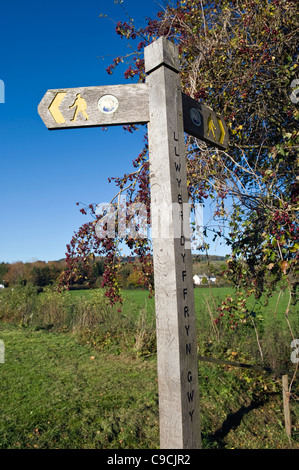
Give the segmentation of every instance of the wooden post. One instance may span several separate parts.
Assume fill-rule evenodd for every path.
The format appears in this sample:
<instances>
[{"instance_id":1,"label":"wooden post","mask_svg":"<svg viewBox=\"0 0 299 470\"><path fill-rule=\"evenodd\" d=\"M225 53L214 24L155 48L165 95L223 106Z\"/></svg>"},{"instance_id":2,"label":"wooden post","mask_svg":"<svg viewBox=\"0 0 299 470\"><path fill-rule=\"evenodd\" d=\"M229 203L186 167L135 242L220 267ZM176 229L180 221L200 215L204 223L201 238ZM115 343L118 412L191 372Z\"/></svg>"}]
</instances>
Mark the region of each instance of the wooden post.
<instances>
[{"instance_id":1,"label":"wooden post","mask_svg":"<svg viewBox=\"0 0 299 470\"><path fill-rule=\"evenodd\" d=\"M285 427L286 433L289 440L290 442L291 434L291 423L290 410L289 401L288 380L288 375L283 375L282 377L283 397L283 405L284 411Z\"/></svg>"},{"instance_id":2,"label":"wooden post","mask_svg":"<svg viewBox=\"0 0 299 470\"><path fill-rule=\"evenodd\" d=\"M150 165L151 205L156 311L160 423L160 448L196 449L201 447L196 330L192 270L192 264L185 153L184 130L193 135L221 148L228 146L228 132L223 118L189 97L182 97L179 72L180 68L178 50L174 44L162 37L145 48L145 70L148 75L146 84L140 84L48 90L39 105L38 111L48 129L56 129L143 123L148 123Z\"/></svg>"},{"instance_id":3,"label":"wooden post","mask_svg":"<svg viewBox=\"0 0 299 470\"><path fill-rule=\"evenodd\" d=\"M153 250L157 336L158 372L160 429L160 447L166 449L184 449L201 448L198 382L198 372L196 330L192 273L192 265L189 217L184 208L188 202L182 100L179 71L179 58L178 51L174 44L162 37L145 48L145 69L148 76L150 121L148 125L150 165L151 202L153 242Z\"/></svg>"}]
</instances>

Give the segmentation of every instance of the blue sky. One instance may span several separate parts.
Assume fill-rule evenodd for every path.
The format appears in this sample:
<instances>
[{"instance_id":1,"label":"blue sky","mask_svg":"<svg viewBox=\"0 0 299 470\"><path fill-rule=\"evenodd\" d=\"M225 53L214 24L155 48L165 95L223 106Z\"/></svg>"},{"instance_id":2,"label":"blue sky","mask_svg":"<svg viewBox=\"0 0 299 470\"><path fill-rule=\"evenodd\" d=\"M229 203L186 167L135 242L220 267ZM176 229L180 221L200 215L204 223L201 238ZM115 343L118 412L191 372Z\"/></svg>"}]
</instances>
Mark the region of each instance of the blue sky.
<instances>
[{"instance_id":1,"label":"blue sky","mask_svg":"<svg viewBox=\"0 0 299 470\"><path fill-rule=\"evenodd\" d=\"M91 203L107 202L115 195L115 187L108 183L108 176L119 176L131 170L131 162L143 148L143 130L132 135L127 133L120 127L110 128L105 132L98 128L90 128L50 131L45 126L37 112L37 106L48 89L120 84L127 83L123 76L125 66L112 75L107 75L106 68L116 56L129 52L126 42L116 35L114 23L98 16L102 13L117 21L126 19L123 9L112 0L99 1L89 0L68 0L45 2L16 0L11 2L2 2L0 14L0 79L5 83L5 102L0 104L0 260L5 262L42 260L46 261L64 258L66 244L70 241L74 231L89 219L80 213L76 202ZM154 16L161 8L155 0L125 0L124 5L137 24L145 24L145 16ZM227 249L219 245L216 250L212 249L209 254L227 254Z\"/></svg>"}]
</instances>

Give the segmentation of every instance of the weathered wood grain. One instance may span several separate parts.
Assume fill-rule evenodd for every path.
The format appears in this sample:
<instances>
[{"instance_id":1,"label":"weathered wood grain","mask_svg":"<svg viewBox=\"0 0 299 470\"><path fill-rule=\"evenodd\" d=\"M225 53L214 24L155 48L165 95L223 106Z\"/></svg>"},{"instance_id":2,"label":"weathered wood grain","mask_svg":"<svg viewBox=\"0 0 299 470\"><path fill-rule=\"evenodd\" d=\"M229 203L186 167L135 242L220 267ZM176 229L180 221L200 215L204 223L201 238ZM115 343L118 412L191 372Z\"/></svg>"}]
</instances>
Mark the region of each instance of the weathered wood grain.
<instances>
[{"instance_id":1,"label":"weathered wood grain","mask_svg":"<svg viewBox=\"0 0 299 470\"><path fill-rule=\"evenodd\" d=\"M290 398L288 380L288 375L286 374L282 376L283 399L284 418L285 420L285 430L288 437L290 440L291 432L291 421L290 406L289 401L290 403Z\"/></svg>"},{"instance_id":2,"label":"weathered wood grain","mask_svg":"<svg viewBox=\"0 0 299 470\"><path fill-rule=\"evenodd\" d=\"M60 129L84 127L107 126L134 124L143 124L149 122L148 86L145 84L132 84L128 85L120 85L92 87L66 88L62 89L48 90L41 101L38 107L38 112L48 129ZM102 96L111 95L118 99L118 108L113 114L105 114L100 111L97 104ZM57 122L49 109L58 93L65 94L58 97L63 98L58 108L65 122ZM78 93L86 101L86 105L87 120L82 112L79 112L74 122L73 120L76 109L75 103Z\"/></svg>"},{"instance_id":3,"label":"weathered wood grain","mask_svg":"<svg viewBox=\"0 0 299 470\"><path fill-rule=\"evenodd\" d=\"M179 72L180 68L180 64L176 46L171 42L166 40L165 38L161 37L153 43L155 45L152 47L147 47L144 49L145 71L148 74L158 67L162 65L166 66L175 71ZM165 46L167 43L167 47Z\"/></svg>"},{"instance_id":4,"label":"weathered wood grain","mask_svg":"<svg viewBox=\"0 0 299 470\"><path fill-rule=\"evenodd\" d=\"M153 252L155 283L155 296L157 335L160 436L160 447L170 449L199 448L201 444L198 385L198 372L195 318L189 219L184 211L184 204L188 203L182 101L179 75L173 66L168 67L163 60L158 67L157 58L170 57L175 53L178 59L178 50L163 37L145 48L146 70L150 71L147 80L149 88L150 121L148 125L149 143ZM171 60L174 65L178 60Z\"/></svg>"}]
</instances>

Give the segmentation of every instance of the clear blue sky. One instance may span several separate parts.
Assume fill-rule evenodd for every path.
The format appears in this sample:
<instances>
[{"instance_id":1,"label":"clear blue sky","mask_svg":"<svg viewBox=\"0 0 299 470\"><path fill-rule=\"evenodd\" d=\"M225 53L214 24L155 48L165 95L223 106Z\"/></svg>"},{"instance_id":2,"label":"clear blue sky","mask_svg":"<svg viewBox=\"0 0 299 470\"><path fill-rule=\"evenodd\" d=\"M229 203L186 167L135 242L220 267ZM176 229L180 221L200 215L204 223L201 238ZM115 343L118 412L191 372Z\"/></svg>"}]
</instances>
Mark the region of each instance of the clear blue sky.
<instances>
[{"instance_id":1,"label":"clear blue sky","mask_svg":"<svg viewBox=\"0 0 299 470\"><path fill-rule=\"evenodd\" d=\"M112 0L99 1L91 0L68 0L45 2L17 0L13 2L2 2L0 18L0 78L5 84L5 103L0 103L0 164L1 178L0 201L0 262L43 260L47 261L63 258L74 231L89 219L80 213L76 202L93 203L109 202L115 192L115 187L107 182L108 176L119 176L131 170L131 162L143 148L143 131L133 134L126 133L121 127L110 128L105 133L99 128L74 129L59 131L48 131L38 114L37 107L47 89L119 84L126 83L123 75L125 66L111 76L106 73L106 68L116 56L129 52L126 42L116 35L114 23L98 16L102 13L117 21L126 19L123 9ZM163 3L152 0L125 0L124 5L137 24L145 24L145 16L153 17ZM217 251L211 249L210 254L225 254L228 250L218 245Z\"/></svg>"}]
</instances>

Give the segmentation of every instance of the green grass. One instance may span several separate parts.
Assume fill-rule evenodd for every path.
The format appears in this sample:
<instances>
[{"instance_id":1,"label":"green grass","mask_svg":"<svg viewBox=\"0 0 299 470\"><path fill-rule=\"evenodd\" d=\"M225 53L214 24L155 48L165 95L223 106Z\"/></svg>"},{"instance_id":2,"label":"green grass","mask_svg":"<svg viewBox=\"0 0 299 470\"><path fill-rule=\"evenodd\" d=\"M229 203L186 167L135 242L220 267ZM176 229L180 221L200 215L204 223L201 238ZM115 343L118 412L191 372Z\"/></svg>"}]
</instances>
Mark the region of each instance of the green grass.
<instances>
[{"instance_id":1,"label":"green grass","mask_svg":"<svg viewBox=\"0 0 299 470\"><path fill-rule=\"evenodd\" d=\"M0 324L0 336L5 344L5 363L0 365L1 382L0 393L0 449L15 448L60 448L64 449L91 448L149 448L158 446L158 431L157 388L155 363L150 361L143 362L124 357L120 358L97 352L87 345L79 345L74 335L49 333Z\"/></svg>"},{"instance_id":2,"label":"green grass","mask_svg":"<svg viewBox=\"0 0 299 470\"><path fill-rule=\"evenodd\" d=\"M0 324L0 336L5 343L5 363L0 365L1 380L0 397L0 449L30 448L47 449L101 449L142 448L155 449L159 447L158 426L158 402L155 360L138 360L129 355L117 356L98 352L88 345L79 344L74 335L33 330ZM203 448L290 448L284 432L280 385L260 374L199 363ZM292 448L299 448L298 429L294 424L298 413L292 403L293 437Z\"/></svg>"},{"instance_id":3,"label":"green grass","mask_svg":"<svg viewBox=\"0 0 299 470\"><path fill-rule=\"evenodd\" d=\"M123 313L111 318L111 311L100 312L102 330L96 330L96 334L90 336L89 328L81 333L62 332L64 328L40 329L32 326L22 327L0 322L0 338L5 343L5 363L0 365L0 449L32 448L51 449L99 449L142 448L155 449L159 447L158 411L158 397L155 353L137 355L135 342L145 327L139 324L138 319L146 317L149 322L154 320L154 299L148 299L148 292L140 290L126 290L124 294ZM204 448L238 448L243 449L290 448L284 430L281 383L278 377L236 368L199 362L202 432ZM194 289L196 312L199 324L204 328L198 332L199 353L244 362L251 362L253 358L246 335L224 335L220 344L215 340L211 320L206 307L206 302L211 300L211 290L207 289ZM299 448L299 415L298 402L291 400L292 427L292 448ZM271 322L277 298L269 302L266 318L275 333L272 347L274 356L283 340L280 327L276 330ZM88 298L92 304L94 294L90 291L71 291L71 299L81 299ZM213 295L222 299L233 291L228 288L213 289ZM282 320L287 299L281 297L276 316ZM116 327L118 322L125 329L121 336ZM293 388L293 393L299 394L298 382ZM49 296L50 305L55 305L55 298ZM291 316L298 314L298 310L293 310ZM155 327L151 322L148 332ZM40 302L45 311L47 304ZM56 306L58 314L60 309L58 301Z\"/></svg>"},{"instance_id":4,"label":"green grass","mask_svg":"<svg viewBox=\"0 0 299 470\"><path fill-rule=\"evenodd\" d=\"M248 308L262 313L265 320L271 322L273 318L283 320L289 301L288 292L286 291L280 294L276 293L269 299L265 306L265 297L258 301L251 297L247 304ZM194 296L196 316L198 320L202 319L207 320L208 316L206 305L206 301L211 301L212 298L219 302L225 299L226 296L233 295L234 291L231 287L207 287L203 288L194 288ZM154 316L155 308L154 298L149 298L147 290L137 289L135 290L124 290L122 294L125 300L123 307L124 312L145 310L149 316ZM92 290L78 290L76 291L71 291L71 295L79 298L88 297L92 294ZM290 315L295 316L299 314L299 305L291 308Z\"/></svg>"},{"instance_id":5,"label":"green grass","mask_svg":"<svg viewBox=\"0 0 299 470\"><path fill-rule=\"evenodd\" d=\"M204 287L202 288L195 288L194 291L195 304L198 308L202 303L205 296L209 297L213 296L220 299L224 299L228 295L233 295L234 289L230 287ZM148 295L148 291L141 289L129 289L127 290L123 290L122 294L125 300L133 300L138 307L143 307L146 301L150 309L154 310L154 298L149 299ZM280 296L278 304L278 313L286 309L288 302L288 292L284 291ZM269 299L269 303L265 307L265 313L270 313L275 311L276 305L278 298L278 294L276 293ZM91 296L93 290L84 289L82 290L78 290L70 291L73 297ZM264 301L264 297L259 303L252 298L250 300L250 306L253 306Z\"/></svg>"},{"instance_id":6,"label":"green grass","mask_svg":"<svg viewBox=\"0 0 299 470\"><path fill-rule=\"evenodd\" d=\"M225 353L232 350L242 356L243 361L251 364L264 362L264 365L277 369L288 369L290 365L290 345L293 333L295 338L299 338L299 304L291 306L288 316L289 323L286 321L285 314L289 301L288 292L276 293L267 300L263 297L259 300L255 300L252 296L247 302L248 311L255 311L254 323L256 332L250 320L248 327L241 327L237 333L229 331L224 327L219 326L215 327L215 319L218 315L217 308L227 295L234 296L233 288L228 287L194 288L195 312L197 321L199 354L220 357ZM124 318L133 318L137 321L140 316L144 316L151 330L155 328L155 305L154 298L149 298L147 290L123 290L124 301L122 309ZM72 291L72 295L78 298L87 298L91 295L91 291ZM261 346L263 358L258 345L258 340ZM289 328L290 323L292 330L292 335Z\"/></svg>"}]
</instances>

